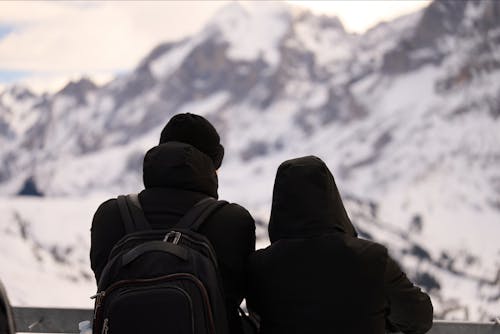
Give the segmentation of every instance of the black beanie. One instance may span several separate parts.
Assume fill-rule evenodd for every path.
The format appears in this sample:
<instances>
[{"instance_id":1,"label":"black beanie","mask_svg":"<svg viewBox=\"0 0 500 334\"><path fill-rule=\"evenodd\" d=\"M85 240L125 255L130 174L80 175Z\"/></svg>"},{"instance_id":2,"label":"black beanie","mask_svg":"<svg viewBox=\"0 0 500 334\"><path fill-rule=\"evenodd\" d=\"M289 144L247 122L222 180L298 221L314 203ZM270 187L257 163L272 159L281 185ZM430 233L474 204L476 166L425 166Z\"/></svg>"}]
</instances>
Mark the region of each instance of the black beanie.
<instances>
[{"instance_id":1,"label":"black beanie","mask_svg":"<svg viewBox=\"0 0 500 334\"><path fill-rule=\"evenodd\" d=\"M220 138L216 130L210 122L203 117L195 114L187 113L178 114L171 118L161 132L160 143L161 144L172 141L180 142L192 145L193 146L210 157L213 162L216 169L218 169L221 165L224 154L224 149L220 142Z\"/></svg>"}]
</instances>

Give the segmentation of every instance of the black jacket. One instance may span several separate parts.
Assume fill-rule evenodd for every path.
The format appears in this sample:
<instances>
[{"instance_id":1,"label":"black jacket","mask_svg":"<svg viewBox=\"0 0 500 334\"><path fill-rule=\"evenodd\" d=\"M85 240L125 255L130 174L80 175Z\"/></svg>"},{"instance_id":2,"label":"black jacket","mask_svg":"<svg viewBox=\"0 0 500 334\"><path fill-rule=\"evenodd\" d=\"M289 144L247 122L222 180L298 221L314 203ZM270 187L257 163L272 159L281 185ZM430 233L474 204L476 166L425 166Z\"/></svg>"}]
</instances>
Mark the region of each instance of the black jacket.
<instances>
[{"instance_id":1,"label":"black jacket","mask_svg":"<svg viewBox=\"0 0 500 334\"><path fill-rule=\"evenodd\" d=\"M388 330L401 331L405 333L425 333L432 325L432 305L428 296L410 282L406 276L388 254L385 247L376 243L358 238L345 210L333 177L324 163L316 157L305 157L284 162L278 170L275 182L269 230L271 245L265 249L257 251L249 260L249 289L247 300L250 308L260 315L262 320L262 333L302 333L381 334Z\"/></svg>"},{"instance_id":2,"label":"black jacket","mask_svg":"<svg viewBox=\"0 0 500 334\"><path fill-rule=\"evenodd\" d=\"M186 144L171 142L154 147L148 151L144 159L143 176L145 189L139 193L139 199L148 220L153 228L162 229L174 226L183 215L198 201L208 196L217 198L217 189L218 185L216 172L210 159L195 148ZM255 249L255 225L253 219L246 209L236 204L229 204L220 209L207 219L200 229L201 233L209 239L215 250L222 278L231 333L240 333L240 327L237 308L246 294L246 285L245 268L248 257ZM91 266L98 282L103 269L107 262L109 254L115 243L124 236L125 232L116 199L110 199L100 205L94 216L91 231L91 249L90 254Z\"/></svg>"}]
</instances>

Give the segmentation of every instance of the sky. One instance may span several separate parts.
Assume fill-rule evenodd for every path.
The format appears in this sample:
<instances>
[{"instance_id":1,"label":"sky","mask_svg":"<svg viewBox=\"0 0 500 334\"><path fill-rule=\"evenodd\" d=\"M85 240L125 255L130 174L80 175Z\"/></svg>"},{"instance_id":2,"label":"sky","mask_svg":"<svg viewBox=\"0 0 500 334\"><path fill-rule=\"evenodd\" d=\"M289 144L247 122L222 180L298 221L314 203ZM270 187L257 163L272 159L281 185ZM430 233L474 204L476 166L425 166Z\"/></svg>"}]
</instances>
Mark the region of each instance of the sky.
<instances>
[{"instance_id":1,"label":"sky","mask_svg":"<svg viewBox=\"0 0 500 334\"><path fill-rule=\"evenodd\" d=\"M154 47L163 42L178 40L191 35L202 29L214 14L231 1L0 1L0 90L8 84L22 84L39 93L47 91L54 92L63 87L68 81L88 77L100 85L119 75L131 71ZM393 1L286 1L292 6L306 8L317 14L338 16L348 31L362 33L382 21L387 21L399 16L413 12L428 5L429 1ZM266 6L266 1L240 1L245 6Z\"/></svg>"}]
</instances>

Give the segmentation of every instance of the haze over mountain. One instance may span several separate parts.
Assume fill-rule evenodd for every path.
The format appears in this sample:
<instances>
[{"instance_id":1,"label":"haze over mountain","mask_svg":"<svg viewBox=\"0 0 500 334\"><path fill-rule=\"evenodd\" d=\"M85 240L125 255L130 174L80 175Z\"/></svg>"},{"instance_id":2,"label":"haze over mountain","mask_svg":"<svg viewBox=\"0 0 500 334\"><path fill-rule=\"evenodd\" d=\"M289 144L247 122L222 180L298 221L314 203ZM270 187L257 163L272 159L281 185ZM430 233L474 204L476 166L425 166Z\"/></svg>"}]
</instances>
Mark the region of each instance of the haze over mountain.
<instances>
[{"instance_id":1,"label":"haze over mountain","mask_svg":"<svg viewBox=\"0 0 500 334\"><path fill-rule=\"evenodd\" d=\"M500 247L497 240L500 228L500 1L437 1L421 12L379 25L362 35L348 34L338 19L290 9L284 5L243 7L235 3L223 8L201 32L185 40L159 45L146 56L134 71L100 88L87 79L70 83L57 94L38 96L19 86L0 92L0 194L6 196L0 210L8 219L0 222L2 237L1 255L18 248L19 258L2 257L2 266L13 269L3 278L17 303L31 303L29 284L19 279L31 260L36 262L32 270L48 284L60 284L67 289L93 290L93 283L88 266L88 225L98 202L114 195L141 190L141 163L145 151L157 143L162 126L176 112L190 112L207 116L221 132L227 154L220 173L220 196L245 205L262 223L268 219L275 169L284 159L315 153L328 163L340 187L353 220L363 236L386 244L411 277L431 293L437 317L485 320L497 314L500 304ZM80 302L40 293L39 301L74 305ZM80 212L79 221L61 221L57 213L63 205L63 212ZM70 226L67 237L61 237L55 220ZM42 199L21 199L6 197L17 194L44 195ZM259 224L260 245L266 244L265 223Z\"/></svg>"}]
</instances>

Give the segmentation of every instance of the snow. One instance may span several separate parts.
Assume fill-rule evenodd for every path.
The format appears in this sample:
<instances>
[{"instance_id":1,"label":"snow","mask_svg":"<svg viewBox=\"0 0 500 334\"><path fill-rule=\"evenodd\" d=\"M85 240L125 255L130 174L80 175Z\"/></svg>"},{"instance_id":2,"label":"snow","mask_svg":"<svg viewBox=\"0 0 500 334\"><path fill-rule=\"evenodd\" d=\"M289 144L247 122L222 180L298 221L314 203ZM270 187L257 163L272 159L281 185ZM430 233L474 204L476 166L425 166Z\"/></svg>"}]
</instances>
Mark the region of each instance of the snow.
<instances>
[{"instance_id":1,"label":"snow","mask_svg":"<svg viewBox=\"0 0 500 334\"><path fill-rule=\"evenodd\" d=\"M5 218L0 221L0 230L3 234L0 246L0 265L2 269L2 281L6 287L12 304L16 306L79 307L92 308L92 303L89 297L96 292L95 282L90 267L88 254L90 241L90 235L89 228L93 211L97 208L98 200L94 199L49 199L27 198L4 198L0 203L1 216ZM56 259L56 255L61 255L61 259Z\"/></svg>"},{"instance_id":2,"label":"snow","mask_svg":"<svg viewBox=\"0 0 500 334\"><path fill-rule=\"evenodd\" d=\"M110 96L105 96L98 100L97 109L101 111L104 115L104 113L112 111L114 109L115 103L114 99Z\"/></svg>"},{"instance_id":3,"label":"snow","mask_svg":"<svg viewBox=\"0 0 500 334\"><path fill-rule=\"evenodd\" d=\"M230 5L223 7L215 16L209 26L216 26L222 36L222 41L227 42L229 46L228 55L231 59L251 61L261 58L267 62L271 67L276 67L280 61L279 45L288 30L290 26L291 15L286 5L279 3L270 3L249 5L244 8L242 4L235 2Z\"/></svg>"},{"instance_id":4,"label":"snow","mask_svg":"<svg viewBox=\"0 0 500 334\"><path fill-rule=\"evenodd\" d=\"M311 90L311 92L304 104L305 108L315 109L320 107L324 105L328 100L328 95L329 93L327 88L323 86L317 86Z\"/></svg>"},{"instance_id":5,"label":"snow","mask_svg":"<svg viewBox=\"0 0 500 334\"><path fill-rule=\"evenodd\" d=\"M63 196L68 193L78 193L84 195L95 192L118 193L122 191L133 192L137 191L141 178L140 171L131 171L127 170L127 158L136 151L143 155L147 149L155 145L151 137L147 137L147 140L140 139L132 146L119 146L106 150L84 155L81 158L69 160L65 157L53 161L40 169L37 175L37 179L46 180L48 181L45 187L46 194L50 196Z\"/></svg>"},{"instance_id":6,"label":"snow","mask_svg":"<svg viewBox=\"0 0 500 334\"><path fill-rule=\"evenodd\" d=\"M216 93L211 96L207 98L202 100L194 101L185 105L180 109L179 109L178 113L192 113L200 115L205 116L205 117L211 113L217 112L220 108L221 110L223 106L230 98L230 94L224 90L220 92Z\"/></svg>"},{"instance_id":7,"label":"snow","mask_svg":"<svg viewBox=\"0 0 500 334\"><path fill-rule=\"evenodd\" d=\"M318 65L322 66L341 61L347 61L351 56L354 37L346 33L343 29L341 25L336 25L331 28L322 28L320 25L320 18L313 16L308 16L308 19L299 22L295 27L295 31L297 35L297 39L300 43L299 48L311 51L315 56ZM336 22L336 18L332 18L331 20Z\"/></svg>"},{"instance_id":8,"label":"snow","mask_svg":"<svg viewBox=\"0 0 500 334\"><path fill-rule=\"evenodd\" d=\"M382 85L385 94L378 95L384 100L379 106L381 112L390 112L411 110L411 112L405 112L404 115L418 115L422 103L429 104L434 95L434 83L437 75L435 66L429 65L408 75L402 76L394 80L389 81L386 85Z\"/></svg>"},{"instance_id":9,"label":"snow","mask_svg":"<svg viewBox=\"0 0 500 334\"><path fill-rule=\"evenodd\" d=\"M0 94L0 111L2 111L0 119L4 118L14 132L16 136L20 136L35 124L39 117L36 113L31 112L34 106L39 99L37 96L29 97L20 101L15 96L25 93L31 93L25 89L15 86L7 88L2 92Z\"/></svg>"},{"instance_id":10,"label":"snow","mask_svg":"<svg viewBox=\"0 0 500 334\"><path fill-rule=\"evenodd\" d=\"M194 48L196 44L196 40L190 40L183 42L179 45L159 58L153 61L149 66L151 71L157 80L161 80L169 77L180 65L185 58L188 53Z\"/></svg>"},{"instance_id":11,"label":"snow","mask_svg":"<svg viewBox=\"0 0 500 334\"><path fill-rule=\"evenodd\" d=\"M471 28L473 27L475 21L480 20L482 15L484 14L485 10L487 10L488 4L487 2L482 2L475 3L471 2L467 4L464 15L464 24L467 26Z\"/></svg>"}]
</instances>

